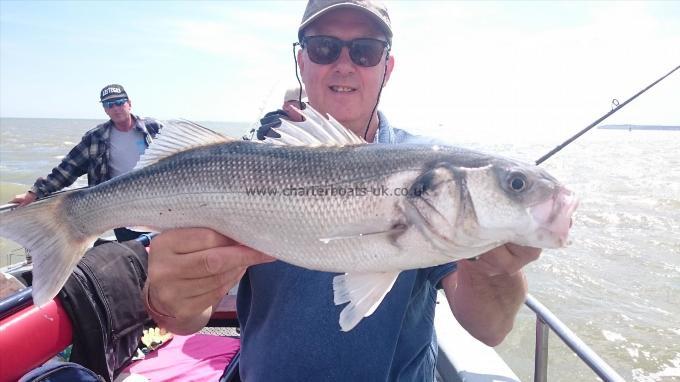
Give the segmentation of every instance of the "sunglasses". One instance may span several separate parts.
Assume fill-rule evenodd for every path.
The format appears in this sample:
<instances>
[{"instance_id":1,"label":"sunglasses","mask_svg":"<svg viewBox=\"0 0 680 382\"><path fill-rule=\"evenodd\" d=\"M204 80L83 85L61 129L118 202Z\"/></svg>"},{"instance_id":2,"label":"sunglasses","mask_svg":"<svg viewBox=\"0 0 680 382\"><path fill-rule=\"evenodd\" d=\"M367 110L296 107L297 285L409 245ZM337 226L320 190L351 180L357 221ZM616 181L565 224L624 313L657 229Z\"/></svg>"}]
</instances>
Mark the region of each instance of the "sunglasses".
<instances>
[{"instance_id":1,"label":"sunglasses","mask_svg":"<svg viewBox=\"0 0 680 382\"><path fill-rule=\"evenodd\" d=\"M102 102L104 108L109 109L113 107L114 105L117 106L121 106L125 104L128 100L127 98L122 98L124 99L119 99L111 101L106 101Z\"/></svg>"},{"instance_id":2,"label":"sunglasses","mask_svg":"<svg viewBox=\"0 0 680 382\"><path fill-rule=\"evenodd\" d=\"M335 37L327 36L307 36L302 39L301 45L303 49L307 49L308 56L312 62L322 65L327 65L336 61L339 57L344 46L348 47L350 57L353 63L362 67L372 67L377 65L381 60L385 49L390 47L389 43L382 40L370 38L359 38L348 41L345 41Z\"/></svg>"}]
</instances>

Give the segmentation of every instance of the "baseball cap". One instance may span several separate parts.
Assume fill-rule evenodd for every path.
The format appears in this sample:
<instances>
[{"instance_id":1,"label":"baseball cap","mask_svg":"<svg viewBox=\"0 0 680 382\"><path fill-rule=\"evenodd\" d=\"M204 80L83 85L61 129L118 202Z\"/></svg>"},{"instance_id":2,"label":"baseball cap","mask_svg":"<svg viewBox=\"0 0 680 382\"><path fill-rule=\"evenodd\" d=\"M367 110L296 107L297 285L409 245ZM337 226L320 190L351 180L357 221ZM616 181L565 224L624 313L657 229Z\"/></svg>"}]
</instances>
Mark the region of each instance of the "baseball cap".
<instances>
[{"instance_id":1,"label":"baseball cap","mask_svg":"<svg viewBox=\"0 0 680 382\"><path fill-rule=\"evenodd\" d=\"M122 86L117 84L111 84L106 86L101 90L100 95L100 102L108 101L118 99L125 98L129 98L126 92Z\"/></svg>"},{"instance_id":2,"label":"baseball cap","mask_svg":"<svg viewBox=\"0 0 680 382\"><path fill-rule=\"evenodd\" d=\"M309 0L304 13L298 32L298 41L302 40L304 29L310 25L321 16L332 10L343 8L352 8L360 10L366 13L376 21L386 35L388 42L391 42L393 34L391 27L391 23L387 9L381 1L367 0Z\"/></svg>"}]
</instances>

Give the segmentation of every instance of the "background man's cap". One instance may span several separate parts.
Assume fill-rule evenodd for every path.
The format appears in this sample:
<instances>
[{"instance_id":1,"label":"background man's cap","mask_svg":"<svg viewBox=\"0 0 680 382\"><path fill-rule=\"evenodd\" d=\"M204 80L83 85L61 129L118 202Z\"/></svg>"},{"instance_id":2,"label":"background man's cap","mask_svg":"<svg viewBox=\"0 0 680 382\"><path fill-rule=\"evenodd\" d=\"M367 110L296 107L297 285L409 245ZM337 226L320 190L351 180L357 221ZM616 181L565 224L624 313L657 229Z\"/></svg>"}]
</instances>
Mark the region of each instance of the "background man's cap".
<instances>
[{"instance_id":1,"label":"background man's cap","mask_svg":"<svg viewBox=\"0 0 680 382\"><path fill-rule=\"evenodd\" d=\"M124 98L128 98L127 94L122 86L117 84L106 85L101 91L100 94L100 102L108 101L118 99Z\"/></svg>"},{"instance_id":2,"label":"background man's cap","mask_svg":"<svg viewBox=\"0 0 680 382\"><path fill-rule=\"evenodd\" d=\"M391 27L391 23L387 9L380 1L366 0L309 0L302 19L298 32L298 40L301 41L304 29L321 16L332 10L342 8L352 8L360 10L366 13L374 19L382 29L390 43L393 35Z\"/></svg>"},{"instance_id":3,"label":"background man's cap","mask_svg":"<svg viewBox=\"0 0 680 382\"><path fill-rule=\"evenodd\" d=\"M299 87L295 87L287 90L285 93L283 102L293 101L297 101L298 100L300 88ZM307 96L304 87L302 90L302 94L301 98L304 102L305 101Z\"/></svg>"}]
</instances>

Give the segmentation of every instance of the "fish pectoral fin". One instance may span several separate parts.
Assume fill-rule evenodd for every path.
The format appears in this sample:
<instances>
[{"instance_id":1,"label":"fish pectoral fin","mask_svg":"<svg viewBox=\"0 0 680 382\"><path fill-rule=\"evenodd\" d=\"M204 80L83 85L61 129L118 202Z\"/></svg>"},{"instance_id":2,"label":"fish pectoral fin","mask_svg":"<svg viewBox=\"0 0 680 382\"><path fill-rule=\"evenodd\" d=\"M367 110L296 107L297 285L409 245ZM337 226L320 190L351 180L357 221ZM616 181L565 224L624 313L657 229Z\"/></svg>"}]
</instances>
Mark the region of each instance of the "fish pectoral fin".
<instances>
[{"instance_id":1,"label":"fish pectoral fin","mask_svg":"<svg viewBox=\"0 0 680 382\"><path fill-rule=\"evenodd\" d=\"M304 117L304 121L297 122L281 119L281 123L278 127L272 128L281 136L278 138L266 137L264 141L280 145L297 146L338 146L366 144L366 141L341 124L330 115L326 118L308 105L304 110L295 109Z\"/></svg>"},{"instance_id":2,"label":"fish pectoral fin","mask_svg":"<svg viewBox=\"0 0 680 382\"><path fill-rule=\"evenodd\" d=\"M373 313L381 303L385 296L391 289L400 272L391 272L379 273L349 273L337 276L333 278L334 301L335 305L340 305L346 303L350 303L341 311L339 321L342 331L348 331L355 327L364 317L367 317Z\"/></svg>"},{"instance_id":3,"label":"fish pectoral fin","mask_svg":"<svg viewBox=\"0 0 680 382\"><path fill-rule=\"evenodd\" d=\"M334 232L333 234L326 237L319 238L319 240L326 244L332 241L365 238L373 238L381 236L391 236L396 237L405 231L408 227L403 224L395 224L392 228L384 230L375 231L375 229L371 230L369 227L365 227L365 229L354 227L351 230Z\"/></svg>"},{"instance_id":4,"label":"fish pectoral fin","mask_svg":"<svg viewBox=\"0 0 680 382\"><path fill-rule=\"evenodd\" d=\"M164 123L157 136L145 151L134 168L135 170L146 167L173 155L193 148L215 144L234 141L234 139L213 131L190 121L184 120L171 120Z\"/></svg>"}]
</instances>

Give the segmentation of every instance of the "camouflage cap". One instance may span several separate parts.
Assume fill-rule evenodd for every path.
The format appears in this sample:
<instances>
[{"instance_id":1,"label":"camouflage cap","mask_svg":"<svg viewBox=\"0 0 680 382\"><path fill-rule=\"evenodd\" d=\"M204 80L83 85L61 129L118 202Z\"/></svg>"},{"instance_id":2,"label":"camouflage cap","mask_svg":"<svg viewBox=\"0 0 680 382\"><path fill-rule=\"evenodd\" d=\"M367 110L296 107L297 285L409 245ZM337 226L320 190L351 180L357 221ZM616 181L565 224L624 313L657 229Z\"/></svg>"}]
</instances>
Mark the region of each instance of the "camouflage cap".
<instances>
[{"instance_id":1,"label":"camouflage cap","mask_svg":"<svg viewBox=\"0 0 680 382\"><path fill-rule=\"evenodd\" d=\"M321 16L332 10L342 8L352 8L360 10L366 13L374 19L386 35L388 42L391 42L393 36L390 19L386 6L379 1L367 0L309 0L302 19L298 32L298 40L301 41L305 29Z\"/></svg>"}]
</instances>

